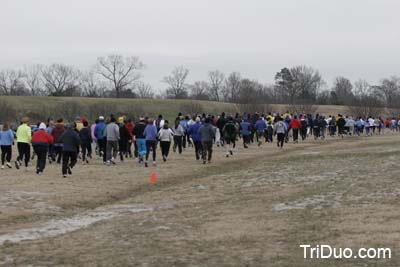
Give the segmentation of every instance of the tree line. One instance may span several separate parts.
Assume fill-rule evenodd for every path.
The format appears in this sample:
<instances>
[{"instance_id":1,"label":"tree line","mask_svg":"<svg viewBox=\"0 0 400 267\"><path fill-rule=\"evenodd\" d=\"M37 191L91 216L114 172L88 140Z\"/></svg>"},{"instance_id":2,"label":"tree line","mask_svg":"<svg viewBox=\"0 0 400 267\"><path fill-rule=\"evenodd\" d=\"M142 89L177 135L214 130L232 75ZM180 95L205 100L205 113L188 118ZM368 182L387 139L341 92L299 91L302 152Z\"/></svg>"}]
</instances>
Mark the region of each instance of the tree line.
<instances>
[{"instance_id":1,"label":"tree line","mask_svg":"<svg viewBox=\"0 0 400 267\"><path fill-rule=\"evenodd\" d=\"M149 84L144 82L141 73L145 66L138 57L125 57L121 55L109 55L105 57L99 57L95 65L89 70L83 70L64 64L38 65L27 66L20 70L4 69L0 71L0 95L64 96L135 98L154 98L187 99L221 101L242 104L278 104L301 105L329 104L336 105L346 105L352 107L368 106L378 108L397 108L400 103L400 77L393 77L382 79L379 84L373 85L361 79L353 83L348 79L340 76L335 79L333 85L329 88L317 70L306 66L297 66L289 68L283 68L276 73L273 84L263 84L255 80L244 77L238 72L227 74L217 70L209 72L207 80L197 81L193 83L188 83L189 70L182 66L175 67L171 73L161 80L166 85L162 92L156 92Z\"/></svg>"}]
</instances>

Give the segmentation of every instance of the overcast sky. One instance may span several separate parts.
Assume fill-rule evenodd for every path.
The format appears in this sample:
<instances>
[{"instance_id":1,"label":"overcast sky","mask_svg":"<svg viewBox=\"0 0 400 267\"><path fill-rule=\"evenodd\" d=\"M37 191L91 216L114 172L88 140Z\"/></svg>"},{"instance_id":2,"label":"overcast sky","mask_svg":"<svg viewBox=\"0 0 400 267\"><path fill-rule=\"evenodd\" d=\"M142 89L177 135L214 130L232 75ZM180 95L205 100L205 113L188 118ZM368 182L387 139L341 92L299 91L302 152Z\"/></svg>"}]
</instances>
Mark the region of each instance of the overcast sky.
<instances>
[{"instance_id":1,"label":"overcast sky","mask_svg":"<svg viewBox=\"0 0 400 267\"><path fill-rule=\"evenodd\" d=\"M94 64L97 57L111 53L139 56L147 66L143 79L158 89L163 86L160 79L170 73L174 66L182 65L190 69L189 82L205 78L208 71L217 69L224 72L239 71L245 76L267 83L272 83L275 73L283 67L304 64L318 69L327 83L331 84L335 76L342 75L354 80L364 78L373 83L392 75L400 75L400 1L395 0L195 0L17 0L0 0L1 5L0 26L0 68L19 67L25 64L60 62L86 68Z\"/></svg>"}]
</instances>

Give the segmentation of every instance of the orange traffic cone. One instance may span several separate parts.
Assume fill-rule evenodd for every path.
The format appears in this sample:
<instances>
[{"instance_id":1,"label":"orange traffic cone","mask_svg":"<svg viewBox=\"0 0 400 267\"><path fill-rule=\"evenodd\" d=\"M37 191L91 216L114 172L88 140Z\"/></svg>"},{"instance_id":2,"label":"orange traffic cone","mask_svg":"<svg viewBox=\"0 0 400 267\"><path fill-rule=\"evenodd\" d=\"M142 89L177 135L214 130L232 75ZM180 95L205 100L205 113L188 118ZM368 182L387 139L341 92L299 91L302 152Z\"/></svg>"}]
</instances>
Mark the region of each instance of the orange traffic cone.
<instances>
[{"instance_id":1,"label":"orange traffic cone","mask_svg":"<svg viewBox=\"0 0 400 267\"><path fill-rule=\"evenodd\" d=\"M150 182L151 184L155 184L156 182L156 173L154 170L151 175Z\"/></svg>"}]
</instances>

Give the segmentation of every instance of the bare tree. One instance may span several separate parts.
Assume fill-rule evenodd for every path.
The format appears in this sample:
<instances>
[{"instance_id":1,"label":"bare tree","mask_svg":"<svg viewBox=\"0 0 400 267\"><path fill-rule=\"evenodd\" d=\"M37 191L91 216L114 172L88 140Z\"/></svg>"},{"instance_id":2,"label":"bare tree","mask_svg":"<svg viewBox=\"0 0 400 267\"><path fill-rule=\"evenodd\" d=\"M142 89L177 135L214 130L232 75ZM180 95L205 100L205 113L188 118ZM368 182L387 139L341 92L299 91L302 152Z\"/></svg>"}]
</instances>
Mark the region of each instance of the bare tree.
<instances>
[{"instance_id":1,"label":"bare tree","mask_svg":"<svg viewBox=\"0 0 400 267\"><path fill-rule=\"evenodd\" d=\"M98 79L93 71L84 71L79 73L81 74L79 75L80 79L79 85L81 89L82 93L83 96L90 97L105 97L107 88L106 84Z\"/></svg>"},{"instance_id":2,"label":"bare tree","mask_svg":"<svg viewBox=\"0 0 400 267\"><path fill-rule=\"evenodd\" d=\"M225 101L233 102L237 102L242 79L240 73L236 72L233 72L226 78L222 93L224 97Z\"/></svg>"},{"instance_id":3,"label":"bare tree","mask_svg":"<svg viewBox=\"0 0 400 267\"><path fill-rule=\"evenodd\" d=\"M354 83L354 87L353 92L354 96L358 97L359 96L369 95L371 90L371 86L366 80L360 79Z\"/></svg>"},{"instance_id":4,"label":"bare tree","mask_svg":"<svg viewBox=\"0 0 400 267\"><path fill-rule=\"evenodd\" d=\"M169 86L166 91L167 97L168 98L183 99L187 98L188 95L188 91L187 86L185 83L187 77L190 71L182 66L179 66L174 69L169 76L164 77L163 82L165 82Z\"/></svg>"},{"instance_id":5,"label":"bare tree","mask_svg":"<svg viewBox=\"0 0 400 267\"><path fill-rule=\"evenodd\" d=\"M72 96L77 94L78 88L78 81L79 79L77 71L72 67L67 65L61 64L53 64L42 68L42 74L44 85L47 91L48 95L53 96Z\"/></svg>"},{"instance_id":6,"label":"bare tree","mask_svg":"<svg viewBox=\"0 0 400 267\"><path fill-rule=\"evenodd\" d=\"M22 79L23 75L21 71L17 71L8 69L0 71L0 95L21 95L25 94L25 89L24 84Z\"/></svg>"},{"instance_id":7,"label":"bare tree","mask_svg":"<svg viewBox=\"0 0 400 267\"><path fill-rule=\"evenodd\" d=\"M151 85L141 82L142 83L138 83L137 88L137 95L139 98L146 99L150 99L154 98L154 92Z\"/></svg>"},{"instance_id":8,"label":"bare tree","mask_svg":"<svg viewBox=\"0 0 400 267\"><path fill-rule=\"evenodd\" d=\"M300 94L299 98L300 102L315 102L316 97L319 90L324 83L321 76L318 71L310 67L304 66L297 66L290 69L290 71L294 80L294 87L299 88Z\"/></svg>"},{"instance_id":9,"label":"bare tree","mask_svg":"<svg viewBox=\"0 0 400 267\"><path fill-rule=\"evenodd\" d=\"M385 103L386 107L392 107L397 106L398 102L397 99L399 95L400 87L400 78L398 77L392 76L391 78L385 79L382 80L379 86L375 86L374 88L377 94L380 95Z\"/></svg>"},{"instance_id":10,"label":"bare tree","mask_svg":"<svg viewBox=\"0 0 400 267\"><path fill-rule=\"evenodd\" d=\"M337 77L334 82L334 84L331 93L331 99L333 104L339 105L343 105L343 104L347 105L351 103L352 102L353 92L353 86L349 79L342 77Z\"/></svg>"},{"instance_id":11,"label":"bare tree","mask_svg":"<svg viewBox=\"0 0 400 267\"><path fill-rule=\"evenodd\" d=\"M122 92L128 88L134 86L132 85L142 77L137 71L144 68L143 64L138 57L124 57L121 55L110 55L106 57L99 57L97 61L97 72L105 79L111 82L115 91L117 99L119 98Z\"/></svg>"},{"instance_id":12,"label":"bare tree","mask_svg":"<svg viewBox=\"0 0 400 267\"><path fill-rule=\"evenodd\" d=\"M192 99L201 100L209 100L208 91L209 93L209 85L207 82L203 81L197 81L192 85L190 87L190 91L191 89L190 96Z\"/></svg>"},{"instance_id":13,"label":"bare tree","mask_svg":"<svg viewBox=\"0 0 400 267\"><path fill-rule=\"evenodd\" d=\"M45 95L46 91L44 88L42 74L42 66L40 65L32 65L30 66L25 66L24 69L23 75L24 79L27 89L29 89L32 96L41 96Z\"/></svg>"},{"instance_id":14,"label":"bare tree","mask_svg":"<svg viewBox=\"0 0 400 267\"><path fill-rule=\"evenodd\" d=\"M220 97L222 89L222 86L225 79L225 75L221 72L217 70L216 70L208 73L209 81L209 95L211 100L220 101Z\"/></svg>"},{"instance_id":15,"label":"bare tree","mask_svg":"<svg viewBox=\"0 0 400 267\"><path fill-rule=\"evenodd\" d=\"M352 103L348 107L348 112L354 116L360 116L364 117L373 116L379 116L383 111L383 103L379 99L376 94L376 92L372 86L368 84L369 83L364 80L359 79L355 84L354 89L354 97Z\"/></svg>"},{"instance_id":16,"label":"bare tree","mask_svg":"<svg viewBox=\"0 0 400 267\"><path fill-rule=\"evenodd\" d=\"M311 102L315 102L316 97L319 90L324 83L321 76L319 72L309 67L303 66L297 66L290 69L285 68L276 74L275 79L276 87L276 91L281 99L279 99L283 102L289 102L290 105L298 101L304 102L305 101Z\"/></svg>"}]
</instances>

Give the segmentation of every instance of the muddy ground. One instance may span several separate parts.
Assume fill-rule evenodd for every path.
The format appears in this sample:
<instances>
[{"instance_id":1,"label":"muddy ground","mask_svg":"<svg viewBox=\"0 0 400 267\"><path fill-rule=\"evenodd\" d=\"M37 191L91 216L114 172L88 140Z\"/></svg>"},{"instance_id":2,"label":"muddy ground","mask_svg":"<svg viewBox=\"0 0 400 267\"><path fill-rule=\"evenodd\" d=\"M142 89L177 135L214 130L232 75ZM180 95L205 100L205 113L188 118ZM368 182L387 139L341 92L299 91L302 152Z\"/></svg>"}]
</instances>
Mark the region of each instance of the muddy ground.
<instances>
[{"instance_id":1,"label":"muddy ground","mask_svg":"<svg viewBox=\"0 0 400 267\"><path fill-rule=\"evenodd\" d=\"M212 164L205 166L195 161L193 149L189 148L182 155L172 154L167 163L158 162L158 166L146 169L131 159L113 166L106 167L97 159L86 165L79 164L73 171L73 177L62 178L60 165L48 165L43 176L22 170L8 169L0 171L0 265L7 266L400 266L399 202L400 198L400 134L388 134L384 136L337 139L290 144L281 151L274 145L253 146L246 150L239 146L234 156L227 160L222 149L216 147ZM301 244L328 244L337 248L388 247L392 249L392 259L388 260L329 260L303 259ZM157 183L153 185L149 183L152 170L157 172Z\"/></svg>"}]
</instances>

